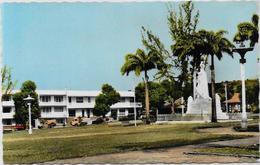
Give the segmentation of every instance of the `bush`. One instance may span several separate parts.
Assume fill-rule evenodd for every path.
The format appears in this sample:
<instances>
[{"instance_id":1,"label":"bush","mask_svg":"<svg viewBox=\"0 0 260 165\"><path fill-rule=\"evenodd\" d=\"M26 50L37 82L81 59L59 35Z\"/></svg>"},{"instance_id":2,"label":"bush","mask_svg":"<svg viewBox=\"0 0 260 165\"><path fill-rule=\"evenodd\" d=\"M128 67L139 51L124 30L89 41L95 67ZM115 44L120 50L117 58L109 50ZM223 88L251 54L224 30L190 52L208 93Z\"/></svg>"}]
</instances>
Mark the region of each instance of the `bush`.
<instances>
[{"instance_id":1,"label":"bush","mask_svg":"<svg viewBox=\"0 0 260 165\"><path fill-rule=\"evenodd\" d=\"M93 120L92 124L100 124L104 123L104 119L101 117L97 118L94 122Z\"/></svg>"},{"instance_id":2,"label":"bush","mask_svg":"<svg viewBox=\"0 0 260 165\"><path fill-rule=\"evenodd\" d=\"M247 129L242 129L241 126L235 126L232 128L236 131L241 132L259 132L259 125L258 124L256 125L248 125Z\"/></svg>"},{"instance_id":3,"label":"bush","mask_svg":"<svg viewBox=\"0 0 260 165\"><path fill-rule=\"evenodd\" d=\"M129 120L128 116L121 116L120 118L119 116L119 121L129 121Z\"/></svg>"},{"instance_id":4,"label":"bush","mask_svg":"<svg viewBox=\"0 0 260 165\"><path fill-rule=\"evenodd\" d=\"M128 119L131 120L135 120L134 114L130 114L132 115L128 115Z\"/></svg>"}]
</instances>

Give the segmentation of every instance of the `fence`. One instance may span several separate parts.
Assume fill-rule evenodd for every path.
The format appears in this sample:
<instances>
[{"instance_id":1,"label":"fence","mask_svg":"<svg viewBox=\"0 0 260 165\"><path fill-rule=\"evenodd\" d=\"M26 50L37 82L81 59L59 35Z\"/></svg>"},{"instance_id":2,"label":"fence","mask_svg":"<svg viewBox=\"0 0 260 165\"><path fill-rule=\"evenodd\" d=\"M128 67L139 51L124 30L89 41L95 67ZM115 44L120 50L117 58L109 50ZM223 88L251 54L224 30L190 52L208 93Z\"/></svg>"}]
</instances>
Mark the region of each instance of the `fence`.
<instances>
[{"instance_id":1,"label":"fence","mask_svg":"<svg viewBox=\"0 0 260 165\"><path fill-rule=\"evenodd\" d=\"M210 120L210 116L208 115L193 115L189 114L188 116L186 113L184 117L182 114L178 114L174 113L176 114L158 114L157 117L157 121L186 121L203 120ZM228 117L229 115L229 120L241 120L242 115L240 114L242 113L227 113ZM250 118L260 117L259 116L259 114L247 113L247 117Z\"/></svg>"}]
</instances>

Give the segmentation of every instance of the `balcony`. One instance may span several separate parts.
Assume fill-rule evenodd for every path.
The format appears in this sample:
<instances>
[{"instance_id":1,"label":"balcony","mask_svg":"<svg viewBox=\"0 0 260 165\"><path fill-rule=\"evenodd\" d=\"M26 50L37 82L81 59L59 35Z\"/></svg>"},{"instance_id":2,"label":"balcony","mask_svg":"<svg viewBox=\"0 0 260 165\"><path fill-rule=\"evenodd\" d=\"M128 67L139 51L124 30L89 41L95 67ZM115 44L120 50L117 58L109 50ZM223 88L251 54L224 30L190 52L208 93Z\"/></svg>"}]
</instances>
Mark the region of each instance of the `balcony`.
<instances>
[{"instance_id":1,"label":"balcony","mask_svg":"<svg viewBox=\"0 0 260 165\"><path fill-rule=\"evenodd\" d=\"M67 115L66 111L62 111L64 112L51 112L45 113L47 112L41 112L41 118L66 118L67 116Z\"/></svg>"},{"instance_id":2,"label":"balcony","mask_svg":"<svg viewBox=\"0 0 260 165\"><path fill-rule=\"evenodd\" d=\"M1 113L3 114L2 118L3 116L3 119L12 119L15 113L12 111L9 113Z\"/></svg>"},{"instance_id":3,"label":"balcony","mask_svg":"<svg viewBox=\"0 0 260 165\"><path fill-rule=\"evenodd\" d=\"M48 102L39 102L39 106L66 106L66 102L65 101L61 102L57 102L52 101Z\"/></svg>"},{"instance_id":4,"label":"balcony","mask_svg":"<svg viewBox=\"0 0 260 165\"><path fill-rule=\"evenodd\" d=\"M3 101L2 104L3 106L10 107L14 106L14 102L12 101Z\"/></svg>"},{"instance_id":5,"label":"balcony","mask_svg":"<svg viewBox=\"0 0 260 165\"><path fill-rule=\"evenodd\" d=\"M92 108L90 109L94 108L95 104L94 102L88 103L82 103L70 102L72 103L68 103L67 108L72 109L81 109Z\"/></svg>"},{"instance_id":6,"label":"balcony","mask_svg":"<svg viewBox=\"0 0 260 165\"><path fill-rule=\"evenodd\" d=\"M134 106L137 108L141 108L142 106L142 104L138 102L135 103L131 102L119 102L111 106L112 109L121 108L134 108Z\"/></svg>"}]
</instances>

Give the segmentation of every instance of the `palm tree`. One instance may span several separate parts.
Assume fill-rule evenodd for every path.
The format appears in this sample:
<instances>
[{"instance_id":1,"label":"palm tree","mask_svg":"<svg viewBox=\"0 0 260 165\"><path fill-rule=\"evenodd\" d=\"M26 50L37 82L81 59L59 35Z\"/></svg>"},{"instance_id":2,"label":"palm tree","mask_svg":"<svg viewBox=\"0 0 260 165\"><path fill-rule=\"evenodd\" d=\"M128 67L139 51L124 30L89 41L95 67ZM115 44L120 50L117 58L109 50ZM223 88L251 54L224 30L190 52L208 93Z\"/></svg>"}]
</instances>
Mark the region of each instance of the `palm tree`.
<instances>
[{"instance_id":1,"label":"palm tree","mask_svg":"<svg viewBox=\"0 0 260 165\"><path fill-rule=\"evenodd\" d=\"M146 118L148 123L149 121L149 111L150 113L149 99L148 80L149 80L148 71L152 69L156 68L156 61L158 61L156 58L155 54L150 52L147 54L141 49L137 49L135 54L127 54L125 57L125 62L121 68L121 72L123 76L124 75L126 74L128 76L130 72L134 71L136 76L140 76L141 72L144 72L145 88L145 95L146 113Z\"/></svg>"},{"instance_id":2,"label":"palm tree","mask_svg":"<svg viewBox=\"0 0 260 165\"><path fill-rule=\"evenodd\" d=\"M259 18L258 15L254 14L251 19L251 22L243 22L239 24L238 25L237 27L238 31L235 35L234 39L232 39L236 42L242 42L248 40L250 40L250 46L252 46L252 47L257 43L258 43L259 36L258 29L258 22Z\"/></svg>"},{"instance_id":3,"label":"palm tree","mask_svg":"<svg viewBox=\"0 0 260 165\"><path fill-rule=\"evenodd\" d=\"M211 72L211 84L212 104L212 116L211 121L213 122L217 122L216 111L215 89L215 76L214 57L216 56L218 60L221 60L222 56L223 58L223 53L225 53L232 56L232 49L234 46L228 39L224 37L224 33L225 34L228 32L221 30L216 32L212 31L201 30L197 33L201 36L201 39L205 42L204 44L203 53L211 56L211 64L210 68Z\"/></svg>"}]
</instances>

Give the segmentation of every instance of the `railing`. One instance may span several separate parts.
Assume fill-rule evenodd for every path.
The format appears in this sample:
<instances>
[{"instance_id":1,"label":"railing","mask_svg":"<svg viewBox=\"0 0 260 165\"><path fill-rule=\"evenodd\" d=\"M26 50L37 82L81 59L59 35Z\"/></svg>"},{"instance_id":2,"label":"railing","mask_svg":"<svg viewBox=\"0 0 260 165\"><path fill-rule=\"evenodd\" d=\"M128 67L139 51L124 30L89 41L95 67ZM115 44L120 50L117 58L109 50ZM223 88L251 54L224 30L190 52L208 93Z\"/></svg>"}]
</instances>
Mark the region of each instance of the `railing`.
<instances>
[{"instance_id":1,"label":"railing","mask_svg":"<svg viewBox=\"0 0 260 165\"><path fill-rule=\"evenodd\" d=\"M61 102L57 102L52 101L48 102L39 102L39 106L66 106L66 102L65 101Z\"/></svg>"},{"instance_id":2,"label":"railing","mask_svg":"<svg viewBox=\"0 0 260 165\"><path fill-rule=\"evenodd\" d=\"M240 120L242 117L242 113L240 112L238 113L227 113L227 115L228 115L230 120ZM247 113L247 118L258 117L259 117L259 114L256 113L256 114L248 112Z\"/></svg>"},{"instance_id":3,"label":"railing","mask_svg":"<svg viewBox=\"0 0 260 165\"><path fill-rule=\"evenodd\" d=\"M174 117L173 116L172 114L158 114L157 117L157 121L172 121Z\"/></svg>"},{"instance_id":4,"label":"railing","mask_svg":"<svg viewBox=\"0 0 260 165\"><path fill-rule=\"evenodd\" d=\"M47 113L45 112L41 112L41 118L57 118L55 117L60 118L66 118L67 117L67 113L65 112L51 112Z\"/></svg>"},{"instance_id":5,"label":"railing","mask_svg":"<svg viewBox=\"0 0 260 165\"><path fill-rule=\"evenodd\" d=\"M186 121L203 120L209 120L210 118L210 116L208 115L189 115L185 114L183 117L182 114L178 114L174 113L176 114L158 114L157 117L157 121ZM228 117L229 115L229 120L241 120L242 115L240 114L242 113L227 113ZM250 118L255 117L259 117L259 114L247 113L247 117Z\"/></svg>"}]
</instances>

